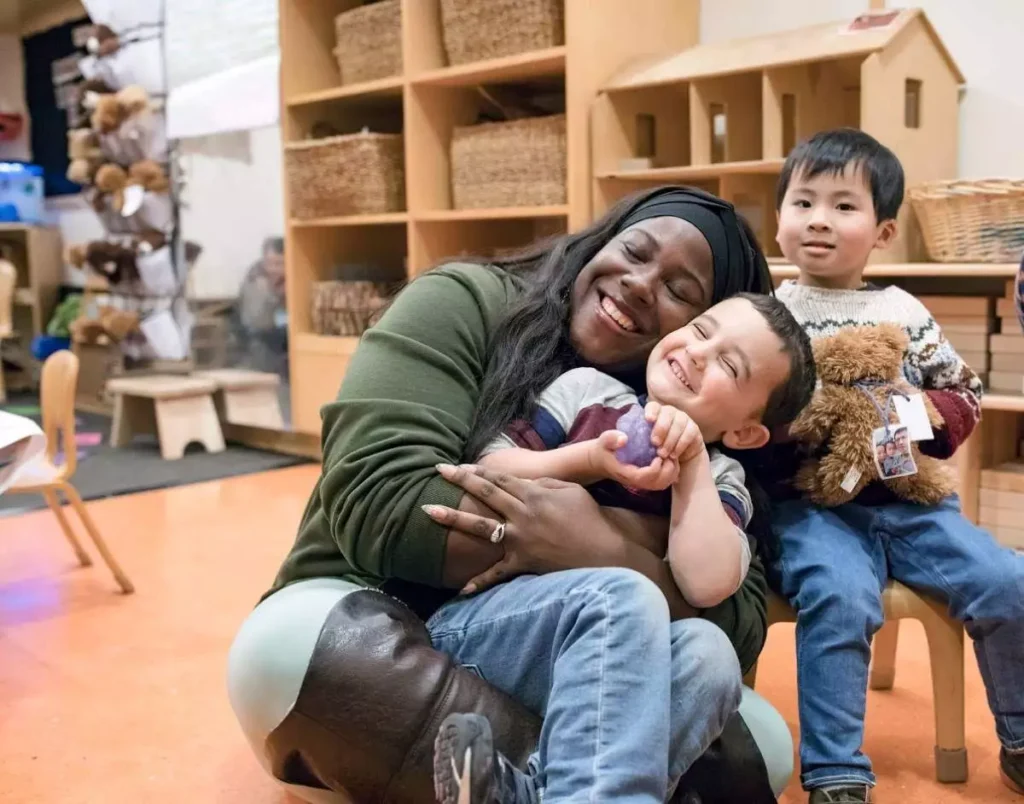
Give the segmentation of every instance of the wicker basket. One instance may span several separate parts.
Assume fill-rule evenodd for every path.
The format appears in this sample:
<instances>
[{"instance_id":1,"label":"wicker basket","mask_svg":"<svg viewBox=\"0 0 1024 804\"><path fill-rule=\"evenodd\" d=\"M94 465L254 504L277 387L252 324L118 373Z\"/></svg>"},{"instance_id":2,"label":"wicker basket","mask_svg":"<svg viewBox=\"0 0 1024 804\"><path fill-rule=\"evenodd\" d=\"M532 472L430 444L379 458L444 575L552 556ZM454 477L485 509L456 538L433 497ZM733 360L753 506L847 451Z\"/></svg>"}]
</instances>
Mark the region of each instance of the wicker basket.
<instances>
[{"instance_id":1,"label":"wicker basket","mask_svg":"<svg viewBox=\"0 0 1024 804\"><path fill-rule=\"evenodd\" d=\"M359 336L373 323L376 316L383 310L392 291L391 284L366 281L329 281L312 284L312 324L315 334L337 336Z\"/></svg>"},{"instance_id":2,"label":"wicker basket","mask_svg":"<svg viewBox=\"0 0 1024 804\"><path fill-rule=\"evenodd\" d=\"M360 133L287 144L285 151L285 165L292 217L298 219L403 211L405 205L403 141L401 135Z\"/></svg>"},{"instance_id":3,"label":"wicker basket","mask_svg":"<svg viewBox=\"0 0 1024 804\"><path fill-rule=\"evenodd\" d=\"M451 147L452 185L454 208L459 209L565 204L566 200L566 119L564 114L499 123L488 123L454 129Z\"/></svg>"},{"instance_id":4,"label":"wicker basket","mask_svg":"<svg viewBox=\"0 0 1024 804\"><path fill-rule=\"evenodd\" d=\"M966 180L933 182L920 185L910 190L911 201L919 221L928 254L932 260L940 262L1018 262L1024 250L1024 180L989 179L972 181Z\"/></svg>"},{"instance_id":5,"label":"wicker basket","mask_svg":"<svg viewBox=\"0 0 1024 804\"><path fill-rule=\"evenodd\" d=\"M455 65L564 45L564 0L440 0L444 43L449 64Z\"/></svg>"},{"instance_id":6,"label":"wicker basket","mask_svg":"<svg viewBox=\"0 0 1024 804\"><path fill-rule=\"evenodd\" d=\"M403 68L401 42L400 0L381 0L372 4L360 6L340 14L335 18L336 46L334 54L338 62L342 85L400 75Z\"/></svg>"}]
</instances>

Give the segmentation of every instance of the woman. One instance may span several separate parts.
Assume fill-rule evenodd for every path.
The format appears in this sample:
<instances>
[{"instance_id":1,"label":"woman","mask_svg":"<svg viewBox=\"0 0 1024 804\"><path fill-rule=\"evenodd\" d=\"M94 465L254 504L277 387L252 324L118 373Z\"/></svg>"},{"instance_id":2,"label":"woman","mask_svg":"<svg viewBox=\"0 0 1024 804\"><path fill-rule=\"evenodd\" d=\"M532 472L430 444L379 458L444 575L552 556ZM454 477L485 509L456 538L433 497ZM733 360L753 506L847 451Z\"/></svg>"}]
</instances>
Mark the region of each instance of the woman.
<instances>
[{"instance_id":1,"label":"woman","mask_svg":"<svg viewBox=\"0 0 1024 804\"><path fill-rule=\"evenodd\" d=\"M726 726L740 698L740 671L753 665L765 639L765 585L759 561L735 596L698 616L681 597L663 560L667 522L599 507L584 489L570 484L523 481L499 490L481 473L434 469L470 456L498 430L528 411L537 392L568 367L581 362L641 383L645 359L658 339L737 291L770 292L770 275L755 240L727 203L697 190L665 187L624 201L590 227L501 263L444 266L412 283L362 341L349 366L338 400L324 408L324 465L295 542L271 592L249 617L232 648L228 678L232 703L249 740L281 780L343 791L356 799L394 796L415 802L419 793L395 793L430 778L429 745L446 713L485 709L512 760L522 759L521 731L530 714L508 723L517 705L545 718L531 766L550 789L602 761L611 786L646 772L641 796L665 796ZM483 701L491 689L461 669L422 723L402 719L407 688L429 682L405 671L410 663L438 661L435 653L373 641L372 621L382 633L405 616L398 609L376 619L368 612L384 596L356 591L370 586L399 598L424 619L471 580L482 587L507 574L538 573L551 580L528 606L534 613L582 588L579 608L528 634L522 619L502 634L505 678L488 678L512 698ZM576 739L549 739L583 713L573 702L598 697L622 728L593 763L574 750ZM748 694L749 712L759 711L759 743L776 789L791 771L792 745L785 723L762 700ZM623 636L604 674L584 673L586 650L565 662L565 616L598 624L581 641ZM399 773L387 795L372 786L389 752L402 754L395 762L417 768L414 781ZM671 690L669 702L650 717L635 717L650 689ZM359 684L377 685L369 715L353 691ZM447 510L445 526L425 514L424 504ZM503 544L486 539L498 520L505 523ZM488 364L506 367L485 384L480 383ZM552 679L530 674L541 665L553 668ZM339 755L360 758L338 770ZM394 658L367 665L367 654ZM343 801L305 793L310 801Z\"/></svg>"}]
</instances>

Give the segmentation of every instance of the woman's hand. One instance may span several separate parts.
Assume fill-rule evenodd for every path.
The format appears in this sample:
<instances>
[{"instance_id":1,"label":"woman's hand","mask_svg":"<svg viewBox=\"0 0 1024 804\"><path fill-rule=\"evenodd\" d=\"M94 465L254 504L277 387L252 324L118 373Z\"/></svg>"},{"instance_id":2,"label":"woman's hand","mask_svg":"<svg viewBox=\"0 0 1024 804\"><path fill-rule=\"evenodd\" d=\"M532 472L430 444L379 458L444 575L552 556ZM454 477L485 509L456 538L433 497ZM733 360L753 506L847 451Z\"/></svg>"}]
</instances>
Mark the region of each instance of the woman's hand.
<instances>
[{"instance_id":1,"label":"woman's hand","mask_svg":"<svg viewBox=\"0 0 1024 804\"><path fill-rule=\"evenodd\" d=\"M587 566L617 566L614 553L624 540L611 538L612 530L600 508L585 489L575 484L551 479L525 480L476 466L442 466L437 467L444 477L493 510L498 518L489 517L441 506L427 506L423 509L432 519L452 529L504 547L504 557L469 581L463 589L464 593L476 592L519 574L545 573ZM503 522L504 528L499 541L495 542L496 533Z\"/></svg>"}]
</instances>

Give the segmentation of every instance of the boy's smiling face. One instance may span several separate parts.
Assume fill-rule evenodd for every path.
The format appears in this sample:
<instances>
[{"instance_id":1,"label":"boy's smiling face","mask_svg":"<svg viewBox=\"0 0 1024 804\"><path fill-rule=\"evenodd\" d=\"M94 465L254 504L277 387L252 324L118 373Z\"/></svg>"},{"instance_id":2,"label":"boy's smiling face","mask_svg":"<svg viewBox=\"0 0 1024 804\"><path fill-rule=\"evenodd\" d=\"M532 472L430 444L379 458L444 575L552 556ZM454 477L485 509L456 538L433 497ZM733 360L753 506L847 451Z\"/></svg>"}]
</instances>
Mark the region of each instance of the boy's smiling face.
<instances>
[{"instance_id":1,"label":"boy's smiling face","mask_svg":"<svg viewBox=\"0 0 1024 804\"><path fill-rule=\"evenodd\" d=\"M800 268L800 283L832 288L856 287L860 285L863 270L873 249L889 247L896 234L896 221L877 222L870 185L864 172L856 165L848 165L841 174L822 173L810 178L801 169L794 172L779 209L777 240L785 258Z\"/></svg>"},{"instance_id":2,"label":"boy's smiling face","mask_svg":"<svg viewBox=\"0 0 1024 804\"><path fill-rule=\"evenodd\" d=\"M677 408L690 416L699 428L706 443L723 442L728 448L747 449L763 446L770 434L760 420L773 392L789 379L790 361L781 341L758 310L746 299L736 298L720 302L685 326L669 334L656 345L648 361L647 388L651 399Z\"/></svg>"}]
</instances>

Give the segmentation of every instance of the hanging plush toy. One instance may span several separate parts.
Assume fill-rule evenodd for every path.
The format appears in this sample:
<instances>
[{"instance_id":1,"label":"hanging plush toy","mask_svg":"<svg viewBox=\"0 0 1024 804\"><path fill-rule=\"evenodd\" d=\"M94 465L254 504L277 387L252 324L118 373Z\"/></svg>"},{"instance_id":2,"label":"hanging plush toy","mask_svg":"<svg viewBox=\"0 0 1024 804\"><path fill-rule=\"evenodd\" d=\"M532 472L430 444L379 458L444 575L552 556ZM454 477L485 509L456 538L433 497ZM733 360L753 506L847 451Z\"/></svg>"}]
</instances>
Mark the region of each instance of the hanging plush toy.
<instances>
[{"instance_id":1,"label":"hanging plush toy","mask_svg":"<svg viewBox=\"0 0 1024 804\"><path fill-rule=\"evenodd\" d=\"M98 169L95 176L95 186L98 193L104 198L110 198L110 207L120 214L124 206L124 191L128 183L128 177L126 173L120 166L112 164L105 164Z\"/></svg>"},{"instance_id":2,"label":"hanging plush toy","mask_svg":"<svg viewBox=\"0 0 1024 804\"><path fill-rule=\"evenodd\" d=\"M902 363L909 340L901 327L892 324L847 328L833 336L815 340L814 355L821 387L790 429L791 435L803 443L810 453L796 476L795 485L818 505L832 507L852 501L871 481L881 481L901 499L922 504L935 504L955 491L951 473L943 461L923 455L909 436L908 427L900 426L894 401L919 395L932 428L940 427L944 420L928 398L903 378Z\"/></svg>"},{"instance_id":3,"label":"hanging plush toy","mask_svg":"<svg viewBox=\"0 0 1024 804\"><path fill-rule=\"evenodd\" d=\"M138 185L148 192L166 192L170 185L164 169L156 162L152 160L142 160L131 165L128 172L128 183Z\"/></svg>"},{"instance_id":4,"label":"hanging plush toy","mask_svg":"<svg viewBox=\"0 0 1024 804\"><path fill-rule=\"evenodd\" d=\"M100 276L106 278L111 285L117 285L126 281L133 281L139 278L135 250L110 241L92 241L87 244L70 246L67 251L66 259L69 264L79 268L87 267Z\"/></svg>"}]
</instances>

